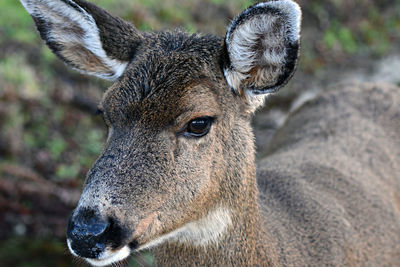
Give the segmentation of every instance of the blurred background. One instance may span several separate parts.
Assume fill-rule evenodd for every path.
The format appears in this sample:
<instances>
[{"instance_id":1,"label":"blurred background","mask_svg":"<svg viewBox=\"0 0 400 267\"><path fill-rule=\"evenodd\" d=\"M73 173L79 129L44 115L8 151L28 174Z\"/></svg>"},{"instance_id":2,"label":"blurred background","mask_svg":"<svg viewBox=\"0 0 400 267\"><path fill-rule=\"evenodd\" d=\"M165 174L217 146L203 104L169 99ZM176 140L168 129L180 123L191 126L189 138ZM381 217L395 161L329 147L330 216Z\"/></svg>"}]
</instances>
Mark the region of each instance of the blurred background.
<instances>
[{"instance_id":1,"label":"blurred background","mask_svg":"<svg viewBox=\"0 0 400 267\"><path fill-rule=\"evenodd\" d=\"M73 260L66 249L65 232L67 218L77 202L86 173L102 149L106 130L101 118L95 116L96 105L110 83L83 75L69 69L51 53L41 40L35 29L32 19L17 0L0 0L0 266L72 266L83 264ZM253 121L258 149L257 155L260 159L273 133L284 121L286 116L305 101L321 91L345 82L365 82L382 81L400 84L400 0L299 0L303 13L303 26L301 58L297 72L289 85L267 101L265 108L259 110ZM237 13L256 2L249 0L162 0L91 0L110 12L134 23L138 29L146 31L169 29L178 27L192 33L199 31L223 36L227 26ZM152 265L152 255L145 254L135 256L127 262L131 266Z\"/></svg>"}]
</instances>

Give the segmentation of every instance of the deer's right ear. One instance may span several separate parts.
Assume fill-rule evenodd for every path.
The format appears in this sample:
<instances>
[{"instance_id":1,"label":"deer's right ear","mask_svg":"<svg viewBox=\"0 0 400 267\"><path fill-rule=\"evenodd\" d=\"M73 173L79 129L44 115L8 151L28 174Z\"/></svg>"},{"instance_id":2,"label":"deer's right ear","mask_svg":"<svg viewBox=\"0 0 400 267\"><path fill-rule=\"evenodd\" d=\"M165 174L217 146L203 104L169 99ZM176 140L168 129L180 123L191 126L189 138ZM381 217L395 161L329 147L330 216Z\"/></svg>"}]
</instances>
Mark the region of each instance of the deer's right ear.
<instances>
[{"instance_id":1,"label":"deer's right ear","mask_svg":"<svg viewBox=\"0 0 400 267\"><path fill-rule=\"evenodd\" d=\"M299 6L294 2L290 0L281 0L277 1L270 1L256 4L250 7L235 18L229 27L225 37L226 57L223 69L225 77L231 88L240 93L245 93L248 95L262 94L275 92L291 78L295 70L299 52L300 36L301 12Z\"/></svg>"},{"instance_id":2,"label":"deer's right ear","mask_svg":"<svg viewBox=\"0 0 400 267\"><path fill-rule=\"evenodd\" d=\"M110 80L115 80L123 73L129 61L134 54L136 49L143 39L142 34L132 25L119 18L112 16L104 10L94 5L83 0L20 0L24 7L30 14L34 20L42 38L56 55L66 63L74 68L86 73Z\"/></svg>"}]
</instances>

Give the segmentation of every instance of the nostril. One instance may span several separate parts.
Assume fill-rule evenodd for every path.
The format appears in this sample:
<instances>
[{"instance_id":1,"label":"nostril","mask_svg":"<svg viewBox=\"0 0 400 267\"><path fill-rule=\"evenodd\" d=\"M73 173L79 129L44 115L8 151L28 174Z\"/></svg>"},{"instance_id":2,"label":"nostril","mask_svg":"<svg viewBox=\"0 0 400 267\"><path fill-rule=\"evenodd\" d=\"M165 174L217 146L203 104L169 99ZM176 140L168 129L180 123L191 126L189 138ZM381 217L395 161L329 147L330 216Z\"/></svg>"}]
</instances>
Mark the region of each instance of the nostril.
<instances>
[{"instance_id":1,"label":"nostril","mask_svg":"<svg viewBox=\"0 0 400 267\"><path fill-rule=\"evenodd\" d=\"M81 236L87 238L99 236L103 235L111 225L111 220L107 220L103 219L96 215L92 212L88 213L89 212L81 212L76 216L71 218L69 222L67 232L72 235Z\"/></svg>"},{"instance_id":2,"label":"nostril","mask_svg":"<svg viewBox=\"0 0 400 267\"><path fill-rule=\"evenodd\" d=\"M92 236L97 236L101 235L106 232L107 229L109 228L110 224L109 222L104 222L98 223L99 222L91 224L88 226L88 230L89 234L94 235Z\"/></svg>"},{"instance_id":3,"label":"nostril","mask_svg":"<svg viewBox=\"0 0 400 267\"><path fill-rule=\"evenodd\" d=\"M92 217L90 220L84 223L80 222L72 222L71 228L71 235L73 235L82 238L91 238L101 236L105 233L106 233L108 228L109 228L110 224L108 221L101 221L103 222L95 221Z\"/></svg>"}]
</instances>

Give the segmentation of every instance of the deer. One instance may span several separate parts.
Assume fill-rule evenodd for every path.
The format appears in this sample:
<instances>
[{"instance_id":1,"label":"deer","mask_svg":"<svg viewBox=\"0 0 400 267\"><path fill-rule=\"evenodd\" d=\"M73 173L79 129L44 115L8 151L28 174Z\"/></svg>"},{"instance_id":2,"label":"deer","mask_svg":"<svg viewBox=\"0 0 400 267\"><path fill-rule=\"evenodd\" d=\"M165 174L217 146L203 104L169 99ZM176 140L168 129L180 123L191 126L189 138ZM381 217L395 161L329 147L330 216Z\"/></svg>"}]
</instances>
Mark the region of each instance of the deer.
<instances>
[{"instance_id":1,"label":"deer","mask_svg":"<svg viewBox=\"0 0 400 267\"><path fill-rule=\"evenodd\" d=\"M400 264L400 92L398 86L387 84L347 84L324 91L291 114L282 127L278 129L257 169L251 118L268 95L275 93L289 81L295 71L299 57L301 18L301 8L292 0L282 0L256 3L235 17L228 27L224 38L208 34L189 34L181 30L150 32L139 31L131 24L84 0L20 0L33 19L42 38L53 52L69 66L84 73L112 81L112 85L106 90L98 107L108 129L107 139L103 150L87 175L79 202L70 217L67 228L67 244L71 253L94 266L105 266L123 261L130 255L147 250L153 254L157 265L164 266L395 266Z\"/></svg>"}]
</instances>

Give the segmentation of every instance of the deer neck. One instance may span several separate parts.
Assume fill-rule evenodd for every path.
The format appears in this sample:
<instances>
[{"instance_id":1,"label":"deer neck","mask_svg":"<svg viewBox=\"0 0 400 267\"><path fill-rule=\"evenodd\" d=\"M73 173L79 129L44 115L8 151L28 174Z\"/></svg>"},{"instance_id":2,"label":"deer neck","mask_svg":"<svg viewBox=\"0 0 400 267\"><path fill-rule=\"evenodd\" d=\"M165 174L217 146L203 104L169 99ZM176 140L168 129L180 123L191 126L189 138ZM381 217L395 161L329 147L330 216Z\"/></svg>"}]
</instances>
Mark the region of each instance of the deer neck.
<instances>
[{"instance_id":1,"label":"deer neck","mask_svg":"<svg viewBox=\"0 0 400 267\"><path fill-rule=\"evenodd\" d=\"M192 224L193 227L197 229L205 227L209 230L201 231L196 240L188 238L183 243L182 240L168 240L161 245L155 248L153 252L156 258L157 263L162 266L175 266L198 265L211 266L216 264L221 265L226 264L229 266L253 265L261 262L263 266L268 264L268 259L260 259L260 254L264 253L265 234L260 227L260 214L258 206L258 190L256 185L256 181L254 153L250 151L250 154L246 155L247 159L243 162L243 166L239 166L227 173L229 186L221 188L221 199L225 199L224 204L218 205L213 209L202 219Z\"/></svg>"}]
</instances>

